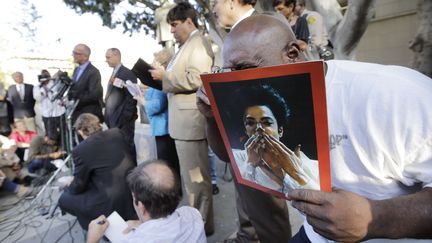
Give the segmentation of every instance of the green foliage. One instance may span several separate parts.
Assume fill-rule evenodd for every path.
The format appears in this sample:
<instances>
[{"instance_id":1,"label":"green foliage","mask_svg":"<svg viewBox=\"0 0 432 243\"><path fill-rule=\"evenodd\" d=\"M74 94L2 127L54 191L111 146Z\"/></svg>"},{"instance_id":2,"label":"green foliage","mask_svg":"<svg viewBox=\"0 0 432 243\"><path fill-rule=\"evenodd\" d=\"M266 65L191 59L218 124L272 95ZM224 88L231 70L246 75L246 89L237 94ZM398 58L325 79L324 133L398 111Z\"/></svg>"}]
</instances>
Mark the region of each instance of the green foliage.
<instances>
[{"instance_id":1,"label":"green foliage","mask_svg":"<svg viewBox=\"0 0 432 243\"><path fill-rule=\"evenodd\" d=\"M122 0L64 0L67 6L75 10L79 14L90 13L94 13L100 16L103 22L103 25L113 29L119 25L123 27L125 33L127 32L132 35L135 32L144 31L146 34L153 33L157 26L154 23L154 12L161 4L161 0L130 0L126 1Z\"/></svg>"}]
</instances>

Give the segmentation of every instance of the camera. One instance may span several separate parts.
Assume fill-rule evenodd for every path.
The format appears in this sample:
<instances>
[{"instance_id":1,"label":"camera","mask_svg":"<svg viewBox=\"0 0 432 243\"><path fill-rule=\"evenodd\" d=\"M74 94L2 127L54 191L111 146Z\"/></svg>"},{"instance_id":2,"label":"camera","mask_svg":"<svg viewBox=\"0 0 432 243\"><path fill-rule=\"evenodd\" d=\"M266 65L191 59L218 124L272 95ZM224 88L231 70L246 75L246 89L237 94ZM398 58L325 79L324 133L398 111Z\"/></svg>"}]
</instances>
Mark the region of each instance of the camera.
<instances>
[{"instance_id":1,"label":"camera","mask_svg":"<svg viewBox=\"0 0 432 243\"><path fill-rule=\"evenodd\" d=\"M39 83L42 83L48 81L52 79L50 76L51 75L45 74L40 74L42 75L38 75L38 79Z\"/></svg>"},{"instance_id":2,"label":"camera","mask_svg":"<svg viewBox=\"0 0 432 243\"><path fill-rule=\"evenodd\" d=\"M52 91L51 101L52 101L66 97L68 92L70 88L73 84L73 80L68 76L67 72L63 72L59 71L56 75L57 76L55 79L54 84L50 90L51 93Z\"/></svg>"}]
</instances>

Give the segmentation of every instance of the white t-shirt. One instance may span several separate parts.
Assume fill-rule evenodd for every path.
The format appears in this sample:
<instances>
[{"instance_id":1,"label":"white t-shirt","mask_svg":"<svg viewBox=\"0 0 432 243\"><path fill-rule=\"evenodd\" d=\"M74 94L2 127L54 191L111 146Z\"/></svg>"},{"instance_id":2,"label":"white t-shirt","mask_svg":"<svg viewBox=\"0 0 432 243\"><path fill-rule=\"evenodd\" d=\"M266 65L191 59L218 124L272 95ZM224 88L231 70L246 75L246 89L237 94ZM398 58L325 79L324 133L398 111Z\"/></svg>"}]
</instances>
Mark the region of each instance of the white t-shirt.
<instances>
[{"instance_id":1,"label":"white t-shirt","mask_svg":"<svg viewBox=\"0 0 432 243\"><path fill-rule=\"evenodd\" d=\"M332 186L356 193L371 199L377 200L386 199L408 194L423 187L432 187L432 80L416 71L404 67L335 60L327 62L326 84L332 182ZM311 226L305 221L305 230L311 242L330 242L314 232ZM383 242L388 240L376 239L367 242ZM397 242L415 242L410 240L397 240Z\"/></svg>"},{"instance_id":2,"label":"white t-shirt","mask_svg":"<svg viewBox=\"0 0 432 243\"><path fill-rule=\"evenodd\" d=\"M121 242L128 243L191 243L189 242L203 243L207 242L204 229L204 224L201 215L197 209L188 206L184 206L177 209L169 216L165 218L155 219L147 221L142 224L134 231L128 234L126 238Z\"/></svg>"},{"instance_id":3,"label":"white t-shirt","mask_svg":"<svg viewBox=\"0 0 432 243\"><path fill-rule=\"evenodd\" d=\"M243 178L266 187L280 192L287 193L294 189L320 189L319 183L319 179L318 162L315 160L310 160L304 153L300 151L300 155L301 165L296 166L300 176L306 183L305 185L300 185L286 173L284 173L283 186L277 183L273 180L259 167L255 167L248 163L248 158L246 150L233 149L233 154L241 175Z\"/></svg>"}]
</instances>

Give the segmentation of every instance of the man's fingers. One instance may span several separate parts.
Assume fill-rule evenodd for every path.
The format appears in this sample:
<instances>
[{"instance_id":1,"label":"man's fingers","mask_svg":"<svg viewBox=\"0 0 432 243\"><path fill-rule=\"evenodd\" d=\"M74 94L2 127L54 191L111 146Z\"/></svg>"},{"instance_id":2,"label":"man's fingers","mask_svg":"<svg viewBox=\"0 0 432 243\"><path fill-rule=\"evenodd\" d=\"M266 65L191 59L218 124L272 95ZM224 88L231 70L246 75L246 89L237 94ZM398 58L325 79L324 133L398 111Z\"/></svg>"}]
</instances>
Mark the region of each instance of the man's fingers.
<instances>
[{"instance_id":1,"label":"man's fingers","mask_svg":"<svg viewBox=\"0 0 432 243\"><path fill-rule=\"evenodd\" d=\"M292 201L291 205L299 211L306 215L306 216L310 216L315 218L319 218L321 219L323 218L323 214L322 213L323 207L322 205L310 203L302 201Z\"/></svg>"},{"instance_id":2,"label":"man's fingers","mask_svg":"<svg viewBox=\"0 0 432 243\"><path fill-rule=\"evenodd\" d=\"M292 190L288 195L288 199L293 201L293 207L294 205L294 201L301 201L313 204L317 204L318 205L322 204L327 201L326 200L327 197L326 192L319 191L315 190L303 189Z\"/></svg>"},{"instance_id":3,"label":"man's fingers","mask_svg":"<svg viewBox=\"0 0 432 243\"><path fill-rule=\"evenodd\" d=\"M332 239L333 237L329 230L329 223L325 220L311 216L307 215L306 218L307 222L312 226L314 231L328 239Z\"/></svg>"},{"instance_id":4,"label":"man's fingers","mask_svg":"<svg viewBox=\"0 0 432 243\"><path fill-rule=\"evenodd\" d=\"M200 87L199 87L196 93L198 99L201 99L201 101L208 105L210 105L210 102L206 93L203 86L202 86Z\"/></svg>"}]
</instances>

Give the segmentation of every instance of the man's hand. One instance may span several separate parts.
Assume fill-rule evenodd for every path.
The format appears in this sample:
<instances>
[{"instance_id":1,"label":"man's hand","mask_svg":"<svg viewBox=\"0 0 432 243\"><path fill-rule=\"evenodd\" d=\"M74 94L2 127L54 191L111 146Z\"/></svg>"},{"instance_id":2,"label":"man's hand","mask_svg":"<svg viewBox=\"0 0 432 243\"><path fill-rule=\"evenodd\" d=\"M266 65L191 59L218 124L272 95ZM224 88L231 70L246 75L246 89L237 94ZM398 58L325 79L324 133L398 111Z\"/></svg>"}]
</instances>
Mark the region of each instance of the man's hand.
<instances>
[{"instance_id":1,"label":"man's hand","mask_svg":"<svg viewBox=\"0 0 432 243\"><path fill-rule=\"evenodd\" d=\"M139 220L129 220L126 222L128 226L122 233L125 234L127 234L134 230L141 224L143 223Z\"/></svg>"},{"instance_id":2,"label":"man's hand","mask_svg":"<svg viewBox=\"0 0 432 243\"><path fill-rule=\"evenodd\" d=\"M154 67L154 69L150 69L149 72L150 72L153 79L156 80L162 80L165 73L165 70L163 66L156 66L158 67Z\"/></svg>"},{"instance_id":3,"label":"man's hand","mask_svg":"<svg viewBox=\"0 0 432 243\"><path fill-rule=\"evenodd\" d=\"M13 163L11 167L11 168L13 171L18 173L21 169L23 167L18 163Z\"/></svg>"},{"instance_id":4,"label":"man's hand","mask_svg":"<svg viewBox=\"0 0 432 243\"><path fill-rule=\"evenodd\" d=\"M59 158L67 152L64 151L55 151L57 152L53 152L48 155L49 157L49 158L53 159L57 159Z\"/></svg>"},{"instance_id":5,"label":"man's hand","mask_svg":"<svg viewBox=\"0 0 432 243\"><path fill-rule=\"evenodd\" d=\"M87 238L87 243L97 243L100 241L109 225L108 221L104 215L102 215L97 218L91 221L88 227Z\"/></svg>"},{"instance_id":6,"label":"man's hand","mask_svg":"<svg viewBox=\"0 0 432 243\"><path fill-rule=\"evenodd\" d=\"M4 181L6 178L6 176L2 170L0 170L0 188L2 186Z\"/></svg>"},{"instance_id":7,"label":"man's hand","mask_svg":"<svg viewBox=\"0 0 432 243\"><path fill-rule=\"evenodd\" d=\"M197 99L196 103L198 109L201 113L203 115L207 118L211 118L213 119L214 117L210 104L209 100L203 86L202 86L200 87L199 87L196 93Z\"/></svg>"},{"instance_id":8,"label":"man's hand","mask_svg":"<svg viewBox=\"0 0 432 243\"><path fill-rule=\"evenodd\" d=\"M300 189L294 190L288 194L288 199L292 201L292 206L306 215L307 222L313 227L315 231L326 238L342 242L355 242L366 239L368 232L368 228L373 219L372 215L371 202L367 199L356 194L343 190L335 189L331 192L326 192L311 190Z\"/></svg>"}]
</instances>

